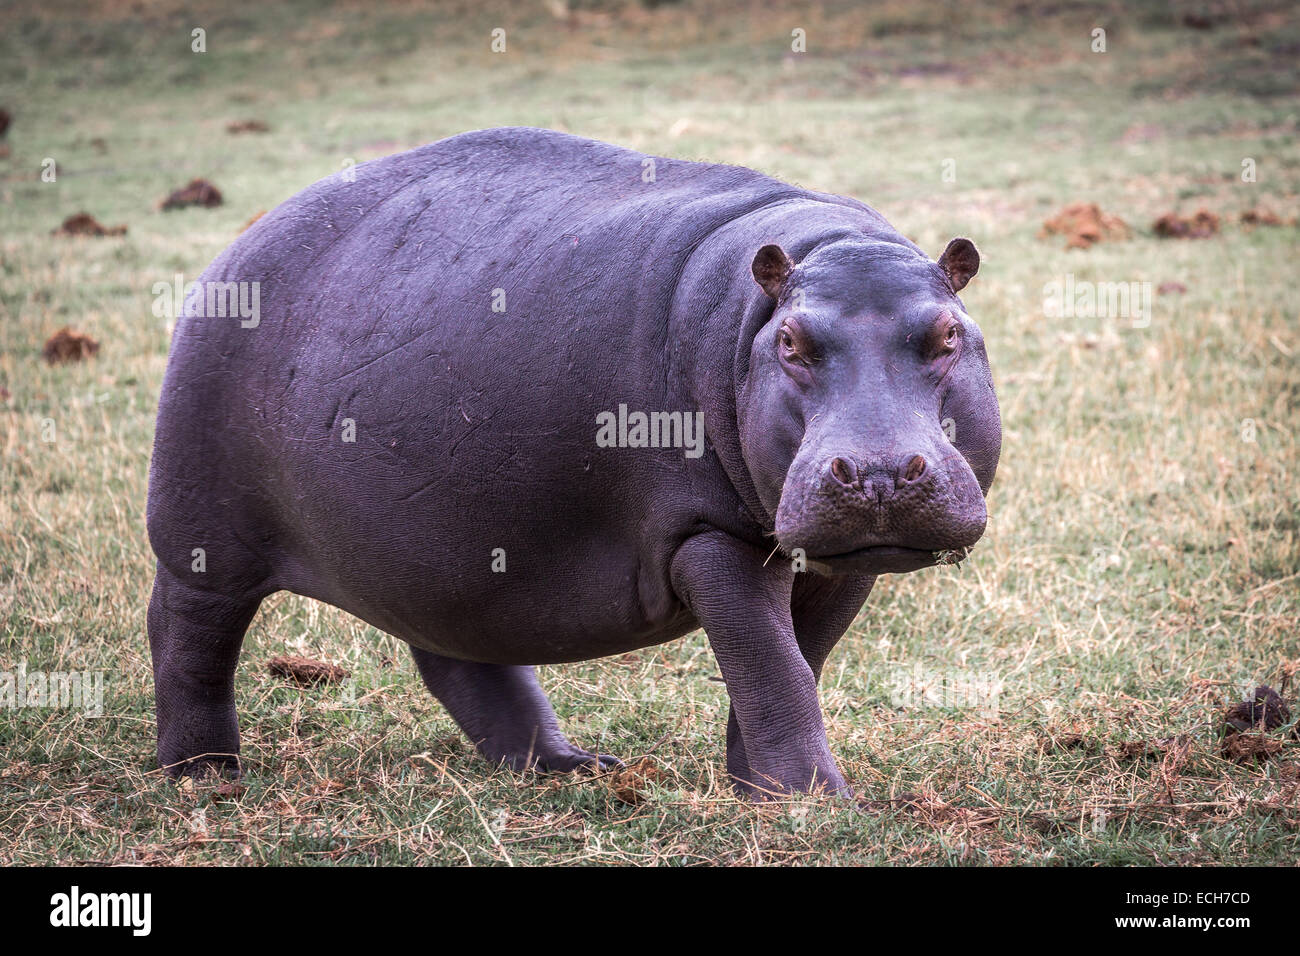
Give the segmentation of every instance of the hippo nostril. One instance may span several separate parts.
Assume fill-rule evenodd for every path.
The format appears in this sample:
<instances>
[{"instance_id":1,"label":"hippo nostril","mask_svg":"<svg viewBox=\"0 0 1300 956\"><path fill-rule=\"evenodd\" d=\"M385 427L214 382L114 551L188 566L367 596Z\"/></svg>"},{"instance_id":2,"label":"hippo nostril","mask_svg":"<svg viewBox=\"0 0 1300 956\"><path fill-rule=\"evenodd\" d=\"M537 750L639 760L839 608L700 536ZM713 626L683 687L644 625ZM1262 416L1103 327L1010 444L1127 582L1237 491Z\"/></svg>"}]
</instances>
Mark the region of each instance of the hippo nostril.
<instances>
[{"instance_id":1,"label":"hippo nostril","mask_svg":"<svg viewBox=\"0 0 1300 956\"><path fill-rule=\"evenodd\" d=\"M913 482L919 479L924 473L926 469L926 461L921 455L914 455L908 462L902 478L904 482Z\"/></svg>"},{"instance_id":2,"label":"hippo nostril","mask_svg":"<svg viewBox=\"0 0 1300 956\"><path fill-rule=\"evenodd\" d=\"M856 470L851 463L842 458L836 457L831 462L830 469L833 477L840 483L847 486L852 485L856 478Z\"/></svg>"}]
</instances>

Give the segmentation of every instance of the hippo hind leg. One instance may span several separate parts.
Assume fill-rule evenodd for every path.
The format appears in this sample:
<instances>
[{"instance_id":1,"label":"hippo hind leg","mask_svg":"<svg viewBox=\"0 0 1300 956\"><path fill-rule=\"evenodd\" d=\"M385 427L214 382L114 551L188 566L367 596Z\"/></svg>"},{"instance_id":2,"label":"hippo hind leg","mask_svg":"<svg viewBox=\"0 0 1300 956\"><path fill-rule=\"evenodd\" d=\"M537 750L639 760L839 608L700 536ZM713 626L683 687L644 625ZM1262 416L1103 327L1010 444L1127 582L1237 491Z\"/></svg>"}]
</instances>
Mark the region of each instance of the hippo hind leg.
<instances>
[{"instance_id":1,"label":"hippo hind leg","mask_svg":"<svg viewBox=\"0 0 1300 956\"><path fill-rule=\"evenodd\" d=\"M169 776L201 776L214 772L228 776L239 775L239 737L234 697L234 674L244 634L260 603L261 597L240 600L194 587L159 565L149 606L147 624L154 671L159 763Z\"/></svg>"},{"instance_id":2,"label":"hippo hind leg","mask_svg":"<svg viewBox=\"0 0 1300 956\"><path fill-rule=\"evenodd\" d=\"M560 730L552 706L539 685L533 667L477 663L454 660L412 646L412 653L425 685L442 704L484 757L518 771L531 768L544 772L562 772L580 769L599 771L622 765L617 758L585 751L572 744Z\"/></svg>"}]
</instances>

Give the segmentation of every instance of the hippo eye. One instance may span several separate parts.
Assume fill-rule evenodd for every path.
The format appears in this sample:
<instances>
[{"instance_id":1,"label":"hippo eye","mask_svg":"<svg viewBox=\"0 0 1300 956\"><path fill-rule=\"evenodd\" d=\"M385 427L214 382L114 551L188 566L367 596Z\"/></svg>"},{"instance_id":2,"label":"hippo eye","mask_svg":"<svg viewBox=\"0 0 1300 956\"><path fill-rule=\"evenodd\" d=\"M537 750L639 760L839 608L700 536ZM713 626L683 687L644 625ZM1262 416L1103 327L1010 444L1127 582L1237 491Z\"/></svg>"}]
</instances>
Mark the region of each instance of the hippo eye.
<instances>
[{"instance_id":1,"label":"hippo eye","mask_svg":"<svg viewBox=\"0 0 1300 956\"><path fill-rule=\"evenodd\" d=\"M778 334L778 340L781 357L787 361L806 365L811 361L811 357L806 346L800 342L803 337L798 329L789 325L783 325Z\"/></svg>"},{"instance_id":2,"label":"hippo eye","mask_svg":"<svg viewBox=\"0 0 1300 956\"><path fill-rule=\"evenodd\" d=\"M932 326L926 337L925 350L931 358L941 358L954 352L960 344L961 330L960 323L950 314L945 312L941 314Z\"/></svg>"}]
</instances>

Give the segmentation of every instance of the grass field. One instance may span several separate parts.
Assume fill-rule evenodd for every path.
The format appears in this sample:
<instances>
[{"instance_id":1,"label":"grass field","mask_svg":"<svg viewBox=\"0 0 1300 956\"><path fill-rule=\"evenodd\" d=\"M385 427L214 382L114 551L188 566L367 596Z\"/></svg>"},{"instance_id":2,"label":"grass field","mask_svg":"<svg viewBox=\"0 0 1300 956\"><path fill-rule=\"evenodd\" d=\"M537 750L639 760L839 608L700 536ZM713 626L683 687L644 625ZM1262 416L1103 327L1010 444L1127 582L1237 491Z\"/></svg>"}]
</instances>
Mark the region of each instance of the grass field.
<instances>
[{"instance_id":1,"label":"grass field","mask_svg":"<svg viewBox=\"0 0 1300 956\"><path fill-rule=\"evenodd\" d=\"M1259 682L1279 688L1294 705L1300 669L1300 388L1295 225L1247 226L1241 213L1267 207L1288 223L1300 214L1300 25L1288 0L1221 5L996 3L976 17L907 1L822 3L777 14L729 0L662 5L465 2L433 5L100 2L80 6L20 0L0 10L0 106L13 114L0 181L0 672L102 672L104 716L51 707L0 707L0 863L1121 864L1293 863L1300 855L1300 745L1279 729L1272 759L1239 764L1220 755L1221 714ZM650 755L660 772L626 793L605 778L517 776L481 761L423 687L399 642L335 610L286 594L269 599L250 631L236 682L247 772L242 789L168 782L155 771L151 673L143 622L153 567L142 518L154 412L168 346L167 323L151 314L154 283L194 278L253 216L339 168L473 128L514 124L552 127L660 154L743 164L804 185L863 198L934 255L955 234L975 239L984 265L962 298L984 331L1004 414L1004 448L986 538L967 565L883 579L824 673L823 700L833 751L866 805L810 798L756 808L733 797L722 766L727 697L703 634L618 658L544 669L541 677L575 742L626 758ZM1043 307L1045 285L1073 281L1165 284L1146 323L1120 317L1059 318ZM1072 201L1092 202L1129 223L1131 237L1076 250L1038 234L1043 221ZM267 673L267 659L295 652L343 664L350 680L303 690ZM90 361L49 367L40 356L46 337L67 324L102 343ZM1203 208L1221 217L1220 233L1201 241L1157 238L1154 219ZM224 206L161 213L159 199L200 175L223 190ZM129 233L104 239L50 236L63 218L83 210ZM230 135L227 122L261 119L270 132ZM206 53L191 52L193 28L206 29ZM793 29L806 30L807 53L791 52ZM506 52L490 52L495 27L506 29ZM1091 51L1095 27L1106 29L1106 52ZM41 180L44 159L56 160L57 181Z\"/></svg>"}]
</instances>

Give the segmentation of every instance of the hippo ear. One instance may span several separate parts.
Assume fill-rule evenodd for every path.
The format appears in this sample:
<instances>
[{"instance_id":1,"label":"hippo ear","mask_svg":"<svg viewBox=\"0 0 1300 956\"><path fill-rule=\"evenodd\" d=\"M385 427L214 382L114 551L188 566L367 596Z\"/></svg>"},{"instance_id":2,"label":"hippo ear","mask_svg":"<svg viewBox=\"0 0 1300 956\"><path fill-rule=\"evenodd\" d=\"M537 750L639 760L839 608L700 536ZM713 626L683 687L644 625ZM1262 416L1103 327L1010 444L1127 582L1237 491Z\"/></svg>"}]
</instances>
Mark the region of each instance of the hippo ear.
<instances>
[{"instance_id":1,"label":"hippo ear","mask_svg":"<svg viewBox=\"0 0 1300 956\"><path fill-rule=\"evenodd\" d=\"M947 276L954 292L961 291L978 270L980 258L974 244L967 238L954 238L949 243L937 262Z\"/></svg>"},{"instance_id":2,"label":"hippo ear","mask_svg":"<svg viewBox=\"0 0 1300 956\"><path fill-rule=\"evenodd\" d=\"M778 299L782 287L794 268L794 263L780 246L775 244L767 244L758 250L753 260L751 268L755 280L768 296L773 299Z\"/></svg>"}]
</instances>

